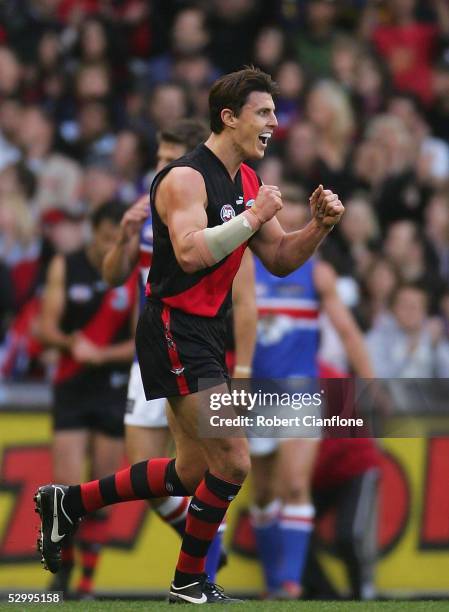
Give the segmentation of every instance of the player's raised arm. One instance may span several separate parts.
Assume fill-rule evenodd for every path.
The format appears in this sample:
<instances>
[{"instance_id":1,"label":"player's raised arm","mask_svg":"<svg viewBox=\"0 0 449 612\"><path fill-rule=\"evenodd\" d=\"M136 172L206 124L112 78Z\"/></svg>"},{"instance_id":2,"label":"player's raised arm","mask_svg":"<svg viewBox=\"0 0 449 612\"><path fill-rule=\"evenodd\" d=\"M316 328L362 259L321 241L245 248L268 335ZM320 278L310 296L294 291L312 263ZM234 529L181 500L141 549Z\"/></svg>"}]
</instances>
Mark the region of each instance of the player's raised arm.
<instances>
[{"instance_id":1,"label":"player's raised arm","mask_svg":"<svg viewBox=\"0 0 449 612\"><path fill-rule=\"evenodd\" d=\"M326 236L339 221L344 212L344 208L337 195L330 190L325 190L321 184L313 193L310 198L310 206L312 218L303 229L293 232L287 233L283 231L279 223L275 218L266 223L250 242L250 247L258 256L269 271L278 276L285 276L301 266L313 253Z\"/></svg>"},{"instance_id":2,"label":"player's raised arm","mask_svg":"<svg viewBox=\"0 0 449 612\"><path fill-rule=\"evenodd\" d=\"M148 195L140 197L138 201L126 211L120 223L120 233L119 238L115 245L109 250L104 259L102 267L102 276L107 283L112 286L119 286L125 282L138 262L139 250L140 231L149 213L149 208Z\"/></svg>"},{"instance_id":3,"label":"player's raised arm","mask_svg":"<svg viewBox=\"0 0 449 612\"><path fill-rule=\"evenodd\" d=\"M207 227L206 201L207 195L203 178L198 171L187 167L173 168L162 181L157 191L156 206L161 217L168 227L176 258L184 272L193 273L201 269L212 266L220 261L252 236L264 224L271 219L282 206L279 189L274 186L261 186L254 207L235 217L226 223L212 227Z\"/></svg>"}]
</instances>

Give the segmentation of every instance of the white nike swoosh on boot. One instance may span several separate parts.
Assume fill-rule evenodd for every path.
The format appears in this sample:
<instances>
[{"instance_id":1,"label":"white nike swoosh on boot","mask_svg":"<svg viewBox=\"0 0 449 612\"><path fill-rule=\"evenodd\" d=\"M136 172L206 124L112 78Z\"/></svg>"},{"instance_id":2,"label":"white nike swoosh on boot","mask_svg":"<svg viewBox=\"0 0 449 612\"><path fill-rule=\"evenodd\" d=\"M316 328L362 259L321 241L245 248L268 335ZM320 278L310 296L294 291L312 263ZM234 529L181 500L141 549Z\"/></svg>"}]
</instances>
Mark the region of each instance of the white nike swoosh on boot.
<instances>
[{"instance_id":1,"label":"white nike swoosh on boot","mask_svg":"<svg viewBox=\"0 0 449 612\"><path fill-rule=\"evenodd\" d=\"M195 598L181 593L182 590L191 587L196 583L191 583L193 584L186 585L182 587L175 587L172 583L171 589L171 593L176 596L183 600L191 603L200 604L207 602L207 597L203 592L200 598Z\"/></svg>"},{"instance_id":2,"label":"white nike swoosh on boot","mask_svg":"<svg viewBox=\"0 0 449 612\"><path fill-rule=\"evenodd\" d=\"M57 489L55 486L54 503L53 522L51 536L51 542L57 543L64 538L66 534L59 535L59 523L57 509ZM61 490L62 494L61 503L65 493Z\"/></svg>"}]
</instances>

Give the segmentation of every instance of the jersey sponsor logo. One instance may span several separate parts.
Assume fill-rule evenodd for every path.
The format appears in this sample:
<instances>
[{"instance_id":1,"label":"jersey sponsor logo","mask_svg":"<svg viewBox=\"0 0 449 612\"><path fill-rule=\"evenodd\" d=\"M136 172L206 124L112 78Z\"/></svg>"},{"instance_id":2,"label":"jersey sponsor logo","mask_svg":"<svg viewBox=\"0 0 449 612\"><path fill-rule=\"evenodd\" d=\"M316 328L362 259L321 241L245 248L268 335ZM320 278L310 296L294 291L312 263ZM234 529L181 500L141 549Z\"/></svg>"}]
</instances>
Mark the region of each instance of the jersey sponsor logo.
<instances>
[{"instance_id":1,"label":"jersey sponsor logo","mask_svg":"<svg viewBox=\"0 0 449 612\"><path fill-rule=\"evenodd\" d=\"M89 285L76 284L69 286L68 292L68 296L70 300L78 303L87 302L92 299L93 295L93 290Z\"/></svg>"},{"instance_id":2,"label":"jersey sponsor logo","mask_svg":"<svg viewBox=\"0 0 449 612\"><path fill-rule=\"evenodd\" d=\"M230 204L225 204L227 205L223 205L220 212L220 216L222 220L224 223L230 220L235 217L235 212L233 208Z\"/></svg>"},{"instance_id":3,"label":"jersey sponsor logo","mask_svg":"<svg viewBox=\"0 0 449 612\"><path fill-rule=\"evenodd\" d=\"M250 208L254 205L255 201L255 199L250 199L246 202L245 207L246 208Z\"/></svg>"},{"instance_id":4,"label":"jersey sponsor logo","mask_svg":"<svg viewBox=\"0 0 449 612\"><path fill-rule=\"evenodd\" d=\"M243 204L244 203L244 199L243 196L239 196L236 200L235 202L236 206L237 204L238 206Z\"/></svg>"}]
</instances>

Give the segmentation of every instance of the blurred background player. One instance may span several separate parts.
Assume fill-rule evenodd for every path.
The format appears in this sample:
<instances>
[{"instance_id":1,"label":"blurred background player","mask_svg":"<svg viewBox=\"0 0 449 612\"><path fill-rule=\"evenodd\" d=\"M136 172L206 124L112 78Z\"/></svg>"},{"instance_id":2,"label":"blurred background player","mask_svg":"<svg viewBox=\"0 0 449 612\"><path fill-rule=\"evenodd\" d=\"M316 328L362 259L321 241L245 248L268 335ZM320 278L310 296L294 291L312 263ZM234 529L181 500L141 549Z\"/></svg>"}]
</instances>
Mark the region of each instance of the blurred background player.
<instances>
[{"instance_id":1,"label":"blurred background player","mask_svg":"<svg viewBox=\"0 0 449 612\"><path fill-rule=\"evenodd\" d=\"M376 597L375 580L375 567L378 555L377 539L378 535L378 495L380 472L380 453L372 438L324 438L320 444L313 473L312 494L317 521L330 511L335 511L335 526L332 549L345 564L349 587L348 599L369 600ZM340 596L330 584L317 557L318 539L313 533L303 579L304 597L320 599L337 598Z\"/></svg>"},{"instance_id":2,"label":"blurred background player","mask_svg":"<svg viewBox=\"0 0 449 612\"><path fill-rule=\"evenodd\" d=\"M342 339L352 366L358 376L370 379L373 375L371 365L362 337L350 313L338 297L335 273L329 264L313 258L288 277L279 278L272 275L256 260L256 286L259 317L258 334L253 365L253 378L258 379L317 378L319 374L317 356L319 345L319 312L325 311ZM301 594L301 580L314 520L315 512L311 496L311 479L320 441L313 438L280 439L252 438L251 443L254 505L251 512L253 525L269 597L284 599L297 599ZM307 210L301 203L301 193L286 185L283 189L284 207L277 215L285 231L293 231L303 226L307 216Z\"/></svg>"},{"instance_id":3,"label":"blurred background player","mask_svg":"<svg viewBox=\"0 0 449 612\"><path fill-rule=\"evenodd\" d=\"M59 349L60 355L55 372L53 390L53 477L62 483L71 484L78 482L85 474L85 461L89 459L89 473L96 478L104 476L120 466L123 455L123 418L125 410L129 364L132 360L134 350L132 316L135 300L135 278L131 278L122 286L112 289L101 278L101 268L104 255L118 239L123 206L114 202L101 206L92 217L92 239L86 247L67 256L57 255L51 262L43 295L40 325L40 336L45 345ZM101 546L106 540L106 512L89 515L75 537L81 552L82 575L77 589L80 596L91 594L93 577ZM71 572L74 565L73 542L64 542L62 568L51 588L67 591Z\"/></svg>"},{"instance_id":4,"label":"blurred background player","mask_svg":"<svg viewBox=\"0 0 449 612\"><path fill-rule=\"evenodd\" d=\"M131 369L125 418L126 452L131 464L148 458L161 456L170 451L171 436L168 428L165 398L146 401L137 359L135 359ZM145 305L145 287L151 262L153 249L151 216L146 195L126 212L122 220L119 240L106 255L103 265L103 276L112 286L126 281L138 263L139 275L140 309ZM236 334L234 375L247 378L251 372L251 364L255 342L257 312L255 303L253 258L249 250L245 255L233 286L233 319ZM169 163L179 158L207 139L208 128L202 121L183 119L158 134L158 144L156 173ZM184 532L188 499L181 497L169 497L160 499L152 499L149 503L162 519L173 527L181 536ZM222 544L223 524L214 539L207 557L206 568L210 581L214 582L217 569L226 560Z\"/></svg>"}]
</instances>

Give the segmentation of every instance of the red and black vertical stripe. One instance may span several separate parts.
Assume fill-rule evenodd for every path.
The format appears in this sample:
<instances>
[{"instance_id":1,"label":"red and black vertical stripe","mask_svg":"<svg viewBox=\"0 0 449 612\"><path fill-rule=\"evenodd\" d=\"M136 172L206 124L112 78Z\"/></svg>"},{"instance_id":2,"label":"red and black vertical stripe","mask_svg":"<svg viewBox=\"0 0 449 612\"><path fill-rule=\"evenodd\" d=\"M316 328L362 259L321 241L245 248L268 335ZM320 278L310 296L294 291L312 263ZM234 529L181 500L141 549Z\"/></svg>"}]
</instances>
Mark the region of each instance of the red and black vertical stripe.
<instances>
[{"instance_id":1,"label":"red and black vertical stripe","mask_svg":"<svg viewBox=\"0 0 449 612\"><path fill-rule=\"evenodd\" d=\"M171 310L169 306L164 304L161 314L165 338L167 346L168 356L172 367L171 372L175 375L178 388L180 395L186 395L192 392L189 388L184 372L185 369L181 361L176 343L173 337L171 326Z\"/></svg>"}]
</instances>

